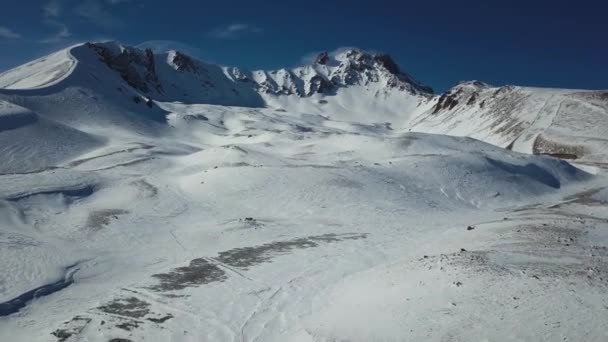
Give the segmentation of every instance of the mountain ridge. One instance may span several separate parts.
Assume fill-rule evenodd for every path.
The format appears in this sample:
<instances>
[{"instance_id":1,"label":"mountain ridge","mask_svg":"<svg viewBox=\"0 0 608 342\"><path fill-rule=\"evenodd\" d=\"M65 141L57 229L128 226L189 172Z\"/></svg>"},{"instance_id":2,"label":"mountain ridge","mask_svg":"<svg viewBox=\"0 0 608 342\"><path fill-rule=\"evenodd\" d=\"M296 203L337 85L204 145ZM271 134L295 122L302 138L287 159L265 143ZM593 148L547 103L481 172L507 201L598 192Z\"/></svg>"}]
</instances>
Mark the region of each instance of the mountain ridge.
<instances>
[{"instance_id":1,"label":"mountain ridge","mask_svg":"<svg viewBox=\"0 0 608 342\"><path fill-rule=\"evenodd\" d=\"M608 116L608 92L604 91L522 87L509 85L496 87L480 81L462 81L442 94L437 94L407 73L388 54L367 52L354 48L332 53L322 52L309 65L268 71L243 69L204 62L176 50L160 53L123 45L116 42L78 44L0 74L0 99L19 105L63 124L86 129L92 124L101 126L118 125L120 129L159 130L140 118L149 118L159 123L166 122L167 113L161 104L171 102L274 109L320 115L334 120L386 125L392 129L471 137L520 152L552 155L587 162L608 162L602 130ZM60 110L52 109L45 101L60 102L66 105Z\"/></svg>"}]
</instances>

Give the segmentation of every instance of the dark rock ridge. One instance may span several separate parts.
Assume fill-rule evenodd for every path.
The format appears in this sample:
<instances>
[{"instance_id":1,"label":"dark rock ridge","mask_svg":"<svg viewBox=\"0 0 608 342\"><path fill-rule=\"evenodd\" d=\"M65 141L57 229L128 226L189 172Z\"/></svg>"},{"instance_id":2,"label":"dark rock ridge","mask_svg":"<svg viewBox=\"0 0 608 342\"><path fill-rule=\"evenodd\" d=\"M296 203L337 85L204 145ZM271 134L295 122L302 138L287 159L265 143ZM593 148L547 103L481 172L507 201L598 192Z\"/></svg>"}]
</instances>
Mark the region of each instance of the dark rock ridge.
<instances>
[{"instance_id":1,"label":"dark rock ridge","mask_svg":"<svg viewBox=\"0 0 608 342\"><path fill-rule=\"evenodd\" d=\"M386 78L388 87L410 92L416 94L433 94L433 88L423 85L408 74L402 71L390 55L382 53L378 54L370 53L354 49L345 52L346 60L341 62L338 68L338 74L332 78L332 81L340 80L346 85L360 84L363 75L366 76L367 82L379 82L382 78Z\"/></svg>"},{"instance_id":2,"label":"dark rock ridge","mask_svg":"<svg viewBox=\"0 0 608 342\"><path fill-rule=\"evenodd\" d=\"M307 92L306 91L306 96L311 96L316 93L326 93L330 91L335 88L335 85L330 81L320 75L316 75L311 78L309 88Z\"/></svg>"},{"instance_id":3,"label":"dark rock ridge","mask_svg":"<svg viewBox=\"0 0 608 342\"><path fill-rule=\"evenodd\" d=\"M393 61L392 57L387 54L382 54L374 56L374 60L380 64L386 69L390 72L394 74L399 74L400 72L398 65Z\"/></svg>"},{"instance_id":4,"label":"dark rock ridge","mask_svg":"<svg viewBox=\"0 0 608 342\"><path fill-rule=\"evenodd\" d=\"M433 109L433 114L437 114L438 113L442 110L452 110L459 102L458 98L461 92L457 91L452 93L451 90L441 95L437 103Z\"/></svg>"},{"instance_id":5,"label":"dark rock ridge","mask_svg":"<svg viewBox=\"0 0 608 342\"><path fill-rule=\"evenodd\" d=\"M154 100L191 100L204 101L207 97L220 104L223 99L230 99L231 103L245 94L254 102L261 102L260 94L285 95L295 95L299 97L308 97L318 94L334 95L338 89L357 85L367 87L373 83L380 84L384 91L396 90L416 95L429 96L433 93L432 88L424 86L400 69L390 55L370 53L355 49L347 50L335 56L326 52L319 54L314 63L300 68L250 72L201 62L181 52L176 51L166 54L154 55L151 49L142 49L122 46L116 43L87 43L86 46L92 50L104 64L117 73L133 89Z\"/></svg>"},{"instance_id":6,"label":"dark rock ridge","mask_svg":"<svg viewBox=\"0 0 608 342\"><path fill-rule=\"evenodd\" d=\"M321 52L317 57L315 62L316 64L325 65L329 59L329 57L328 52Z\"/></svg>"},{"instance_id":7,"label":"dark rock ridge","mask_svg":"<svg viewBox=\"0 0 608 342\"><path fill-rule=\"evenodd\" d=\"M478 81L465 81L450 89L440 96L436 104L432 109L432 113L436 114L449 111L458 110L464 107L478 106L479 108L483 108L489 103L497 103L513 93L516 88L509 85L497 88L490 92L487 90L493 87L485 83Z\"/></svg>"},{"instance_id":8,"label":"dark rock ridge","mask_svg":"<svg viewBox=\"0 0 608 342\"><path fill-rule=\"evenodd\" d=\"M151 49L147 49L143 50L131 47L121 47L121 49L114 49L110 46L105 44L99 44L87 43L87 46L97 53L101 60L111 69L119 73L122 78L133 88L144 93L149 93L152 86L158 93L162 92L162 84L160 83L156 73L155 59L154 54ZM143 72L138 71L143 69Z\"/></svg>"},{"instance_id":9,"label":"dark rock ridge","mask_svg":"<svg viewBox=\"0 0 608 342\"><path fill-rule=\"evenodd\" d=\"M198 71L197 67L193 59L186 55L178 51L176 51L172 61L176 67L178 71L185 72L194 72Z\"/></svg>"}]
</instances>

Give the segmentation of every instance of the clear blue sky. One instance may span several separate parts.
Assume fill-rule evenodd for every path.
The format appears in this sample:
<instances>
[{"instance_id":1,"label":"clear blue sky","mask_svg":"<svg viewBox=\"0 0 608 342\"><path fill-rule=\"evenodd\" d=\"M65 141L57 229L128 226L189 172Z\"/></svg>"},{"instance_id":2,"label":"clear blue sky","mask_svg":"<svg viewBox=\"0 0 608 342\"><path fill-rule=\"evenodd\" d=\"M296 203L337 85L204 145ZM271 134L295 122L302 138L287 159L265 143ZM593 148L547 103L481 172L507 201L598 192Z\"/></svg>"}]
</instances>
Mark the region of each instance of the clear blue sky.
<instances>
[{"instance_id":1,"label":"clear blue sky","mask_svg":"<svg viewBox=\"0 0 608 342\"><path fill-rule=\"evenodd\" d=\"M608 1L551 1L485 0L418 1L260 0L167 1L153 0L0 0L3 4L0 13L0 70L5 70L74 43L91 40L111 39L134 45L144 42L152 46L182 49L205 60L252 69L295 66L312 53L347 46L389 52L404 69L424 83L441 92L462 80L476 79L498 85L509 84L571 88L608 89Z\"/></svg>"}]
</instances>

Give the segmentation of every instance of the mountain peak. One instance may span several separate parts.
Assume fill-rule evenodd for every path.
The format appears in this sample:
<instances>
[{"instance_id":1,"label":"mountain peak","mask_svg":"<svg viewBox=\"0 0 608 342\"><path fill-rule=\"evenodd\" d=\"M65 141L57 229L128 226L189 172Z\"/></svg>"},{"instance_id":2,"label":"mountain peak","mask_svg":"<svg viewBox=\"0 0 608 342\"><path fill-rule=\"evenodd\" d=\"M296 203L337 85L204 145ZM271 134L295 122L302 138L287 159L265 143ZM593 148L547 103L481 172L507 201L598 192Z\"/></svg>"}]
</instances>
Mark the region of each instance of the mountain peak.
<instances>
[{"instance_id":1,"label":"mountain peak","mask_svg":"<svg viewBox=\"0 0 608 342\"><path fill-rule=\"evenodd\" d=\"M389 54L385 53L371 52L356 48L349 48L336 53L333 56L336 61L343 62L349 62L362 63L367 64L371 66L376 64L385 68L392 73L396 74L399 73L399 68L395 61Z\"/></svg>"},{"instance_id":2,"label":"mountain peak","mask_svg":"<svg viewBox=\"0 0 608 342\"><path fill-rule=\"evenodd\" d=\"M490 84L476 80L472 80L470 81L461 81L454 87L456 88L469 87L477 89L482 89L491 88L492 86Z\"/></svg>"},{"instance_id":3,"label":"mountain peak","mask_svg":"<svg viewBox=\"0 0 608 342\"><path fill-rule=\"evenodd\" d=\"M328 62L329 58L329 56L328 52L321 52L317 57L315 61L316 64L324 65Z\"/></svg>"},{"instance_id":4,"label":"mountain peak","mask_svg":"<svg viewBox=\"0 0 608 342\"><path fill-rule=\"evenodd\" d=\"M348 85L359 84L366 84L369 82L380 82L385 84L390 88L396 88L409 91L413 93L432 94L433 92L432 88L423 85L401 69L392 56L386 53L372 52L357 48L344 48L331 52L322 52L318 54L313 64L323 66L329 73L327 78L332 80L333 83Z\"/></svg>"}]
</instances>

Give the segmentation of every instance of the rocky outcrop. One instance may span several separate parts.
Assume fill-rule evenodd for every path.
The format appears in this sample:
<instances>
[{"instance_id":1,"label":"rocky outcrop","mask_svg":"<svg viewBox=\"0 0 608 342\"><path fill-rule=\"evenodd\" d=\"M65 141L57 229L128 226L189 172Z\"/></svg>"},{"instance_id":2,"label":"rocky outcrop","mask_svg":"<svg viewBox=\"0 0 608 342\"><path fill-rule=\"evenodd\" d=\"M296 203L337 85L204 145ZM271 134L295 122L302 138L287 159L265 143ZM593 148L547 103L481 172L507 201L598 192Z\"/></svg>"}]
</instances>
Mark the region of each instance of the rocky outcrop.
<instances>
[{"instance_id":1,"label":"rocky outcrop","mask_svg":"<svg viewBox=\"0 0 608 342\"><path fill-rule=\"evenodd\" d=\"M92 49L109 68L119 73L122 78L133 88L144 93L148 93L153 89L158 92L162 92L162 86L159 81L156 73L154 53L149 49L142 50L130 47L125 47L111 46L103 44L97 44L87 43L87 46Z\"/></svg>"},{"instance_id":2,"label":"rocky outcrop","mask_svg":"<svg viewBox=\"0 0 608 342\"><path fill-rule=\"evenodd\" d=\"M488 96L488 92L485 91L492 87L485 83L478 81L466 81L460 83L440 96L436 104L432 109L432 113L436 114L442 111L450 111L459 105L468 107L477 106L482 109L486 104L486 101L493 101L502 94L512 91L513 89L508 86L499 88L490 96Z\"/></svg>"},{"instance_id":3,"label":"rocky outcrop","mask_svg":"<svg viewBox=\"0 0 608 342\"><path fill-rule=\"evenodd\" d=\"M306 96L311 96L316 93L325 93L331 91L334 87L333 83L327 80L323 77L320 75L315 75L311 79L310 78L308 91L306 92Z\"/></svg>"},{"instance_id":4,"label":"rocky outcrop","mask_svg":"<svg viewBox=\"0 0 608 342\"><path fill-rule=\"evenodd\" d=\"M374 56L374 60L379 64L381 65L392 74L399 74L400 72L398 65L394 62L391 56L387 54L380 54Z\"/></svg>"},{"instance_id":5,"label":"rocky outcrop","mask_svg":"<svg viewBox=\"0 0 608 342\"><path fill-rule=\"evenodd\" d=\"M578 159L585 155L585 149L583 146L573 145L568 145L564 143L559 143L548 139L541 134L535 139L533 146L533 153L536 154L548 155L559 158L564 159L572 159L570 160Z\"/></svg>"},{"instance_id":6,"label":"rocky outcrop","mask_svg":"<svg viewBox=\"0 0 608 342\"><path fill-rule=\"evenodd\" d=\"M344 52L338 56L339 64L331 79L333 83L346 86L358 84L366 85L370 82L378 82L385 81L388 88L401 90L416 94L433 94L433 89L421 84L406 73L402 71L391 56L387 54L378 54L368 53L360 50L352 49Z\"/></svg>"},{"instance_id":7,"label":"rocky outcrop","mask_svg":"<svg viewBox=\"0 0 608 342\"><path fill-rule=\"evenodd\" d=\"M176 51L172 59L172 63L175 65L176 69L177 70L181 72L193 72L197 71L197 68L196 64L193 59L186 55L178 51Z\"/></svg>"},{"instance_id":8,"label":"rocky outcrop","mask_svg":"<svg viewBox=\"0 0 608 342\"><path fill-rule=\"evenodd\" d=\"M317 57L315 61L316 64L324 65L328 62L329 58L328 52L321 52Z\"/></svg>"},{"instance_id":9,"label":"rocky outcrop","mask_svg":"<svg viewBox=\"0 0 608 342\"><path fill-rule=\"evenodd\" d=\"M341 87L360 86L369 86L375 83L375 96L383 91L387 92L396 90L418 95L431 96L434 91L429 87L425 87L401 70L391 55L370 53L355 49L347 50L337 54L320 53L313 64L293 69L282 69L274 71L260 71L252 72L202 63L183 53L171 50L166 56L166 62L176 71L184 75L179 78L191 80L187 83L200 85L200 89L181 89L179 82L160 81L156 71L155 54L149 49L144 50L122 46L116 43L89 43L88 45L110 69L114 70L134 89L153 98L158 95L188 99L194 96L193 92L217 96L230 87L235 95L249 91L257 94L294 95L301 97L308 97L318 94L331 94Z\"/></svg>"},{"instance_id":10,"label":"rocky outcrop","mask_svg":"<svg viewBox=\"0 0 608 342\"><path fill-rule=\"evenodd\" d=\"M459 101L458 99L459 93L452 93L449 91L441 95L433 109L432 114L436 114L443 110L452 110L457 104L458 106Z\"/></svg>"}]
</instances>

